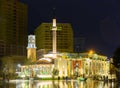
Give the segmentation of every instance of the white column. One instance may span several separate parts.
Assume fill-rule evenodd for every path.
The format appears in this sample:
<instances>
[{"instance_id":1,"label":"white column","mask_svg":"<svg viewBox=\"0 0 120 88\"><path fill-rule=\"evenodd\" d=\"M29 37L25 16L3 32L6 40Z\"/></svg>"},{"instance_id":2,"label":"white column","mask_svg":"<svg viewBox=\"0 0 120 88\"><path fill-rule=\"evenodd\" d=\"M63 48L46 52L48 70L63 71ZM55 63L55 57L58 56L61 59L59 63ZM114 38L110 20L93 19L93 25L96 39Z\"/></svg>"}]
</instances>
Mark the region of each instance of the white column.
<instances>
[{"instance_id":1,"label":"white column","mask_svg":"<svg viewBox=\"0 0 120 88\"><path fill-rule=\"evenodd\" d=\"M57 45L57 36L56 29L57 31L56 23L56 19L53 19L53 28L52 26L53 34L53 50L54 58L56 58Z\"/></svg>"}]
</instances>

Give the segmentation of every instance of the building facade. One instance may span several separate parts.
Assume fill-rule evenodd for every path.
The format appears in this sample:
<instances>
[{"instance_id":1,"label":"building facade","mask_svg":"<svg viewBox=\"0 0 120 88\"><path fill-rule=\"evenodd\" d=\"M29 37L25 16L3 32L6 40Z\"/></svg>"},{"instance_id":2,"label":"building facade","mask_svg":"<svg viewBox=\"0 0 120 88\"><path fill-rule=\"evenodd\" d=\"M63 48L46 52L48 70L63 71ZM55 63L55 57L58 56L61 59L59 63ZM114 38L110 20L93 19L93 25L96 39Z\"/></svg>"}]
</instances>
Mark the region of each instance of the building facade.
<instances>
[{"instance_id":1,"label":"building facade","mask_svg":"<svg viewBox=\"0 0 120 88\"><path fill-rule=\"evenodd\" d=\"M21 73L18 75L22 77L30 76L29 68L30 69L32 69L33 74L34 72L34 77L46 78L47 77L52 77L53 74L52 73L54 68L58 70L59 72L59 74L55 76L59 77L57 76L61 77L59 78L67 77L71 78L76 79L76 78L84 75L86 77L92 77L90 78L98 77L96 78L102 80L105 78L103 77L108 77L109 75L110 67L109 69L110 65L110 62L108 61L106 56L95 54L89 55L89 53L59 53L61 54L57 54L57 58L55 59L51 58L50 55L47 54L43 57L45 58L42 58L35 62L37 63L32 65L21 66ZM25 72L27 71L28 71L26 75ZM36 70L37 68L37 72Z\"/></svg>"},{"instance_id":2,"label":"building facade","mask_svg":"<svg viewBox=\"0 0 120 88\"><path fill-rule=\"evenodd\" d=\"M72 26L68 23L57 23L57 31L55 32L57 32L56 36L57 34L56 38L57 42L56 40L57 43L56 46L57 44L57 52L73 52L73 33ZM44 49L46 52L47 53L51 51L52 51L52 23L43 23L35 30L36 40L36 45L38 49Z\"/></svg>"},{"instance_id":3,"label":"building facade","mask_svg":"<svg viewBox=\"0 0 120 88\"><path fill-rule=\"evenodd\" d=\"M22 4L19 0L0 0L0 42L1 40L0 44L0 48L3 48L4 52L3 50L0 55L1 56L18 55L26 55L26 51L27 39L27 4L26 6L23 2Z\"/></svg>"}]
</instances>

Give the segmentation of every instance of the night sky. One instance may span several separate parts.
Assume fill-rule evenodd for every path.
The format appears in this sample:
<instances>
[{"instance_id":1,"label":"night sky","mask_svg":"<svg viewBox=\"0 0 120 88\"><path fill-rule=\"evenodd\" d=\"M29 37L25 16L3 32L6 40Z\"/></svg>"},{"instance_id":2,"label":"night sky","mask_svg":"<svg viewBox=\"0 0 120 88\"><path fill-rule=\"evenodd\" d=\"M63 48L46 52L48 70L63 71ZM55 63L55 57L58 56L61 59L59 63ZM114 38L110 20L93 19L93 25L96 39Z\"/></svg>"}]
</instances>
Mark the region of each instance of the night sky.
<instances>
[{"instance_id":1,"label":"night sky","mask_svg":"<svg viewBox=\"0 0 120 88\"><path fill-rule=\"evenodd\" d=\"M74 37L78 37L81 36L85 37L86 40L85 45L86 50L92 49L96 51L98 53L106 55L109 57L111 57L112 56L114 51L120 44L120 5L120 0L20 0L23 2L27 4L28 6L28 34L33 34L34 29L36 29L38 25L39 25L43 22L52 22L53 12L53 8L56 8L56 14L57 22L64 22L71 23L73 28L74 33Z\"/></svg>"}]
</instances>

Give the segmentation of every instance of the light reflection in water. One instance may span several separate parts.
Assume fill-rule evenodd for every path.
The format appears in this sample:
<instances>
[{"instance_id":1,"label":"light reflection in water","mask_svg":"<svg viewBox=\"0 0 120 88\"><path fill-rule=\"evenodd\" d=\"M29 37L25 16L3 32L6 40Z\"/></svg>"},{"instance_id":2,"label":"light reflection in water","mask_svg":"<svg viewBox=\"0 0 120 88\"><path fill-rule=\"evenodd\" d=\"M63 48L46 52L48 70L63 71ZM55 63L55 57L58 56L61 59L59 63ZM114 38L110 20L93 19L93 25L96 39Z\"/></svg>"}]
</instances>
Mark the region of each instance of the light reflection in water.
<instances>
[{"instance_id":1,"label":"light reflection in water","mask_svg":"<svg viewBox=\"0 0 120 88\"><path fill-rule=\"evenodd\" d=\"M55 80L57 81L52 81L48 80L50 81L45 80L47 81L36 80L32 81L28 80L19 80L15 81L10 81L9 86L9 87L6 88L114 88L116 87L111 87L115 85L113 82L112 84L108 82L98 81L91 80L83 81L73 80L69 81L63 80L65 81L59 80L61 81ZM7 87L3 87L1 88L5 88ZM4 86L6 86L6 85L5 83ZM8 86L8 83L7 85Z\"/></svg>"}]
</instances>

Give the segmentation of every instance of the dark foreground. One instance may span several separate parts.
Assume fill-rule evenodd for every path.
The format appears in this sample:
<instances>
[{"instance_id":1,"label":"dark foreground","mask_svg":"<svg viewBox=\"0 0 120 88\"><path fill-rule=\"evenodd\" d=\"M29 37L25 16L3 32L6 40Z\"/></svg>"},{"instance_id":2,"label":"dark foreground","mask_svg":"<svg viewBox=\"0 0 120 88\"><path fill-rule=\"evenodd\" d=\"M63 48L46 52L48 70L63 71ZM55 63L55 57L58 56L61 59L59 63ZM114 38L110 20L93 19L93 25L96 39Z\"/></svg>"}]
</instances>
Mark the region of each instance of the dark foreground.
<instances>
[{"instance_id":1,"label":"dark foreground","mask_svg":"<svg viewBox=\"0 0 120 88\"><path fill-rule=\"evenodd\" d=\"M44 80L33 80L35 81L27 80L10 80L9 82L5 82L1 81L0 84L0 88L120 88L120 87L116 86L118 85L117 82L107 82L101 81L91 80L89 79L85 81L71 80L65 81L67 80L59 80L61 81L55 80L57 81L48 80L42 81Z\"/></svg>"}]
</instances>

